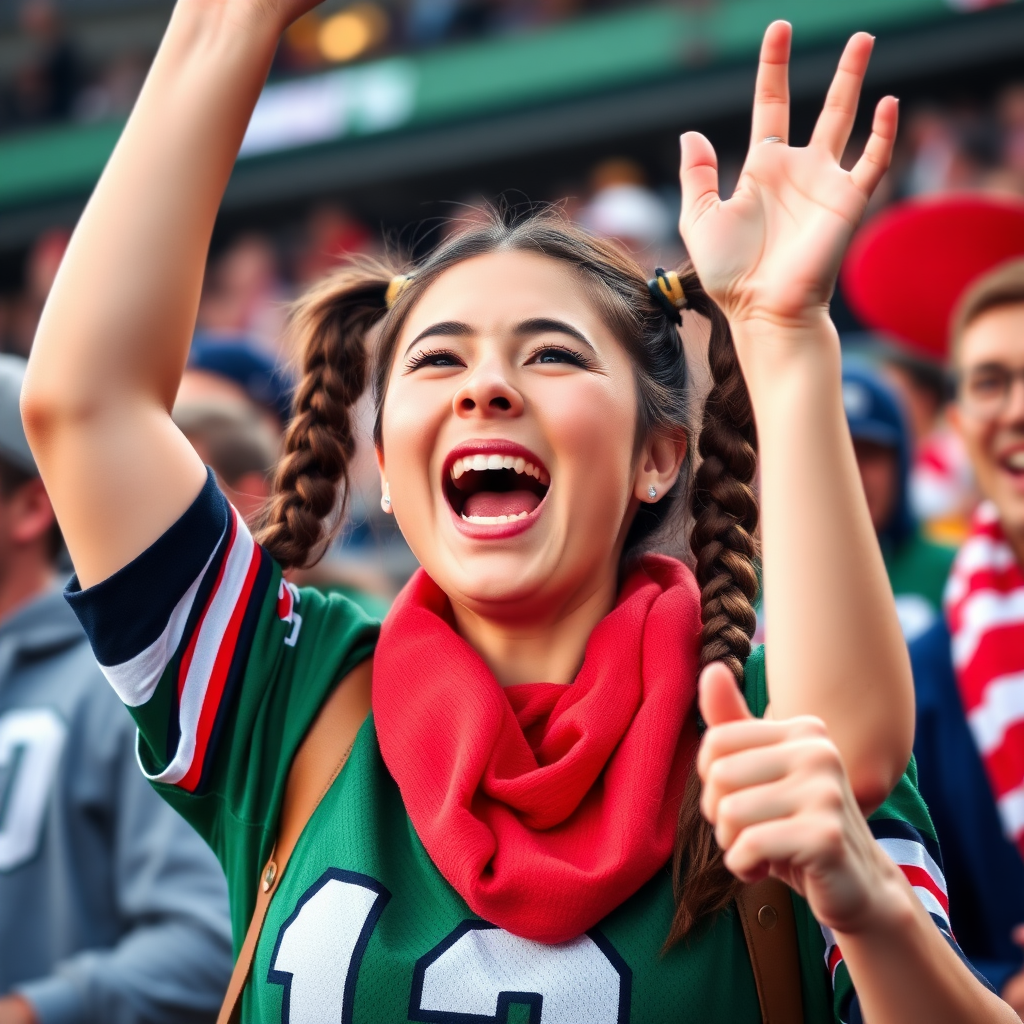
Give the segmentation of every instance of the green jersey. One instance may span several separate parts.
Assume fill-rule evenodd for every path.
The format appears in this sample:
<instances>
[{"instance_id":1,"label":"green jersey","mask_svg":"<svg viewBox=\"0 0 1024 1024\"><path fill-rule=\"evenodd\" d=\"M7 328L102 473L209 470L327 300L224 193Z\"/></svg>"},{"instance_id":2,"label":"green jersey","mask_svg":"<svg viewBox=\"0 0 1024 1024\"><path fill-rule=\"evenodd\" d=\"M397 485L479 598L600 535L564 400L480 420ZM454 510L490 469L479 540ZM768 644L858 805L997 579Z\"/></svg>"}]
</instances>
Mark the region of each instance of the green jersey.
<instances>
[{"instance_id":1,"label":"green jersey","mask_svg":"<svg viewBox=\"0 0 1024 1024\"><path fill-rule=\"evenodd\" d=\"M348 761L302 833L267 912L243 1004L243 1019L264 1024L337 1021L376 1024L401 1020L499 1024L653 1024L666 1021L760 1021L756 990L741 926L734 912L725 911L686 942L662 951L675 908L668 866L586 934L553 946L521 938L481 920L440 874L414 832L397 786L383 765L372 716L360 731ZM210 479L195 503L167 533L129 566L87 592L71 585L68 596L90 636L100 665L139 723L139 763L160 792L210 843L227 873L236 945L240 944L253 911L260 869L270 856L288 770L303 737L335 684L373 651L379 627L346 597L293 588ZM949 930L936 838L910 773L870 823L879 841L904 869L941 928ZM837 947L794 894L807 1024L851 1019L855 997ZM767 704L763 656L757 651L747 665L747 698L756 714Z\"/></svg>"}]
</instances>

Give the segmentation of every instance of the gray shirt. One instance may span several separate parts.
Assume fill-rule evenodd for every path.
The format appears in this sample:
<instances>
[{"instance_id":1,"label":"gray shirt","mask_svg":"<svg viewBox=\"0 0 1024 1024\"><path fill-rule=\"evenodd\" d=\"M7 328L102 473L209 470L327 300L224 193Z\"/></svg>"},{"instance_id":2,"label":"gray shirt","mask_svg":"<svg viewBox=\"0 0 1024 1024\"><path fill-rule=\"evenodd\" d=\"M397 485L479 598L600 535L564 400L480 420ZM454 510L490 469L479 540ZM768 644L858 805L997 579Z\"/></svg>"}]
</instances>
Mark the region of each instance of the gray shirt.
<instances>
[{"instance_id":1,"label":"gray shirt","mask_svg":"<svg viewBox=\"0 0 1024 1024\"><path fill-rule=\"evenodd\" d=\"M135 724L100 672L73 612L56 589L29 604L0 624L0 993L15 991L31 1001L41 1024L122 1024L214 1021L230 973L232 957L226 886L218 863L206 844L152 790L135 763Z\"/></svg>"}]
</instances>

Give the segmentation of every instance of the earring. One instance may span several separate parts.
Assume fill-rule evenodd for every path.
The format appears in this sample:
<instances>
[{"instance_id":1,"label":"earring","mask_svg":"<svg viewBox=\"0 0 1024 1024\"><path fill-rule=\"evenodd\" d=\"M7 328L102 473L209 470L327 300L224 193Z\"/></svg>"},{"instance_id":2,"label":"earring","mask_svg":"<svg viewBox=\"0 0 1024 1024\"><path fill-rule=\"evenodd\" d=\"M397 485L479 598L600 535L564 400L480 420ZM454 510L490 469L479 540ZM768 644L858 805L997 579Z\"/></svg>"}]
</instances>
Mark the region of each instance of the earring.
<instances>
[{"instance_id":1,"label":"earring","mask_svg":"<svg viewBox=\"0 0 1024 1024\"><path fill-rule=\"evenodd\" d=\"M654 485L650 485L648 489L648 494L649 498L653 500L657 497L657 490Z\"/></svg>"},{"instance_id":2,"label":"earring","mask_svg":"<svg viewBox=\"0 0 1024 1024\"><path fill-rule=\"evenodd\" d=\"M389 485L385 483L384 491L381 500L381 508L386 513L390 513L391 505L391 501L389 493Z\"/></svg>"}]
</instances>

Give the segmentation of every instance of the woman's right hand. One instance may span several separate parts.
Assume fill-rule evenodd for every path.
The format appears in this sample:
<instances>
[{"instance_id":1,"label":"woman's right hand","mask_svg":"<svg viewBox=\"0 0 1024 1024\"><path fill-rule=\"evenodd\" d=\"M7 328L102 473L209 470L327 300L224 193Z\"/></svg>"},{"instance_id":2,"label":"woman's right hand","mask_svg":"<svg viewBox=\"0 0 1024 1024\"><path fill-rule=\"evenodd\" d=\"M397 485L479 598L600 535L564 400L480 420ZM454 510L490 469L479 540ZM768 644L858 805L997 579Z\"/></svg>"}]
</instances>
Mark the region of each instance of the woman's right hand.
<instances>
[{"instance_id":1,"label":"woman's right hand","mask_svg":"<svg viewBox=\"0 0 1024 1024\"><path fill-rule=\"evenodd\" d=\"M781 721L754 719L726 666L714 663L703 672L700 685L701 712L709 727L700 747L697 768L703 783L702 812L713 825L729 871L749 884L771 873L806 898L817 920L838 932L856 931L875 921L904 892L903 874L875 842L851 789L839 752L819 719L808 716Z\"/></svg>"},{"instance_id":2,"label":"woman's right hand","mask_svg":"<svg viewBox=\"0 0 1024 1024\"><path fill-rule=\"evenodd\" d=\"M977 1024L1016 1021L1014 1011L976 979L936 926L899 868L874 839L852 793L840 755L820 720L808 717L777 721L753 719L729 670L719 662L705 669L700 679L700 708L707 725L696 764L703 783L702 811L713 825L729 871L749 884L772 873L805 897L817 921L832 930L856 991L863 1019L875 1024Z\"/></svg>"}]
</instances>

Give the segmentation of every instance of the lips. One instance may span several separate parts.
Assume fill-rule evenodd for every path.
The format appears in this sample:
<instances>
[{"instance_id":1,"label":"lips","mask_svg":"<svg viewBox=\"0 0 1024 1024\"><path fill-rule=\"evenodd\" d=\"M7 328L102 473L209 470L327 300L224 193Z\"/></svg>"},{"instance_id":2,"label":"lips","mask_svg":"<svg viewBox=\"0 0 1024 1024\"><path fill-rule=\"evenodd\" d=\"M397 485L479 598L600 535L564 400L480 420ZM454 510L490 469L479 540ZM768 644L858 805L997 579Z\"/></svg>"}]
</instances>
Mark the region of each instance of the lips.
<instances>
[{"instance_id":1,"label":"lips","mask_svg":"<svg viewBox=\"0 0 1024 1024\"><path fill-rule=\"evenodd\" d=\"M512 442L491 439L463 443L451 452L445 461L443 485L446 497L458 521L473 527L501 528L513 524L526 525L542 504L550 485L550 475L538 456L522 446Z\"/></svg>"}]
</instances>

